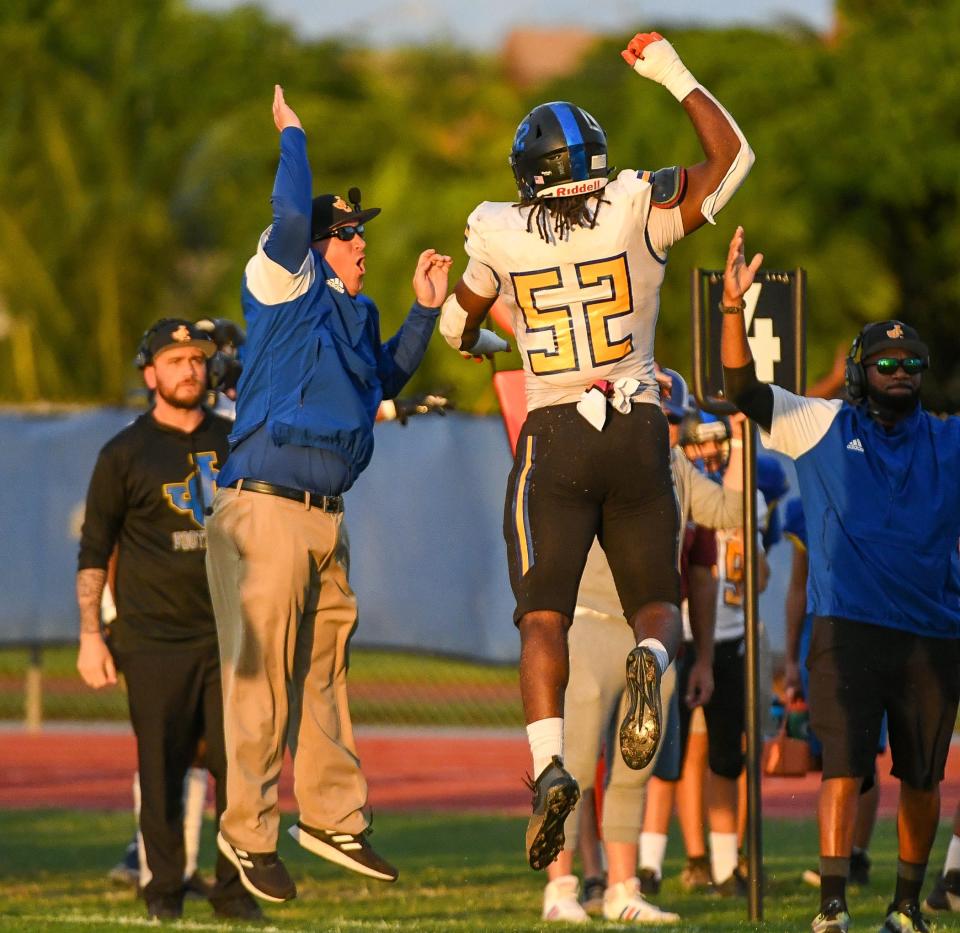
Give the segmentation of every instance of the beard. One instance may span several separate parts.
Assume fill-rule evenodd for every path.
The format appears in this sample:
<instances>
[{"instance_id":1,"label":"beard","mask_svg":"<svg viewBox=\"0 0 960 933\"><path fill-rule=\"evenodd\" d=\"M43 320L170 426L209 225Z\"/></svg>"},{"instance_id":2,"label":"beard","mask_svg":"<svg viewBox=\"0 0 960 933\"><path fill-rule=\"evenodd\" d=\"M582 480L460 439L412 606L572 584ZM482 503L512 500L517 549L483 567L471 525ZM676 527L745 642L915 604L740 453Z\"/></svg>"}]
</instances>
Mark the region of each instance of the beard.
<instances>
[{"instance_id":1,"label":"beard","mask_svg":"<svg viewBox=\"0 0 960 933\"><path fill-rule=\"evenodd\" d=\"M200 382L182 382L170 387L158 383L156 391L162 400L172 407L183 410L191 410L199 408L205 391L204 385Z\"/></svg>"},{"instance_id":2,"label":"beard","mask_svg":"<svg viewBox=\"0 0 960 933\"><path fill-rule=\"evenodd\" d=\"M872 407L881 413L888 413L900 416L911 413L918 405L920 398L919 388L911 387L910 393L892 393L878 389L873 386L868 386L867 395Z\"/></svg>"}]
</instances>

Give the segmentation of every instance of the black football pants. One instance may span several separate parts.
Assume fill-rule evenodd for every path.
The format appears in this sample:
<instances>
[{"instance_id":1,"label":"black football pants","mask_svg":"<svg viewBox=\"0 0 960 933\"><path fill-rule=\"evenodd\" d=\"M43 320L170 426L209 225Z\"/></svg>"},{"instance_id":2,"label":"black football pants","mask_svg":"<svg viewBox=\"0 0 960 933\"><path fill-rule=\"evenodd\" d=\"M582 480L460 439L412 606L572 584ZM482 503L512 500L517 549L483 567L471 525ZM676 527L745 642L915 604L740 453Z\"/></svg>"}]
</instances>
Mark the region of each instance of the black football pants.
<instances>
[{"instance_id":1,"label":"black football pants","mask_svg":"<svg viewBox=\"0 0 960 933\"><path fill-rule=\"evenodd\" d=\"M131 721L136 735L141 793L140 828L152 877L143 893L147 900L166 895L176 895L182 891L185 859L183 832L183 780L195 759L199 738L206 739L205 765L215 778L217 820L226 805L226 777L221 680L217 645L213 644L202 647L124 652L117 659L126 680ZM216 887L210 901L217 905L243 894L236 868L219 852L216 870Z\"/></svg>"}]
</instances>

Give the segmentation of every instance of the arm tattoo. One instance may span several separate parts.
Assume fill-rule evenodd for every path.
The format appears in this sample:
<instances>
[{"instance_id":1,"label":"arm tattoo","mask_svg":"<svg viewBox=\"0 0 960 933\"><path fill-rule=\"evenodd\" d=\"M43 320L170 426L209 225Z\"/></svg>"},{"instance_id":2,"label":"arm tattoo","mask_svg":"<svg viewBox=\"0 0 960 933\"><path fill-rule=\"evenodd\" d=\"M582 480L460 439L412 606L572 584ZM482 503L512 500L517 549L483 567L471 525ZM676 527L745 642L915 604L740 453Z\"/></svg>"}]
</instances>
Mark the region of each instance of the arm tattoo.
<instances>
[{"instance_id":1,"label":"arm tattoo","mask_svg":"<svg viewBox=\"0 0 960 933\"><path fill-rule=\"evenodd\" d=\"M76 587L80 618L80 634L100 633L100 616L101 600L107 577L107 570L99 568L87 568L77 572Z\"/></svg>"}]
</instances>

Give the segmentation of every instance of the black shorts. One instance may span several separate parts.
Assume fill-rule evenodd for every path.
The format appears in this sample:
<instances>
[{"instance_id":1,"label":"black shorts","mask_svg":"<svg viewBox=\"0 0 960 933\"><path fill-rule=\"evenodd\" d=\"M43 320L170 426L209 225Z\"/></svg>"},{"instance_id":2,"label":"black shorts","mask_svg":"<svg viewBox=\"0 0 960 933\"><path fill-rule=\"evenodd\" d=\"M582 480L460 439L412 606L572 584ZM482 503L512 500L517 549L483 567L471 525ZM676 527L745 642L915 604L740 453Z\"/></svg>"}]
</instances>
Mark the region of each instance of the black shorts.
<instances>
[{"instance_id":1,"label":"black shorts","mask_svg":"<svg viewBox=\"0 0 960 933\"><path fill-rule=\"evenodd\" d=\"M571 619L586 558L595 536L605 551L627 620L642 606L651 602L679 603L677 544L679 516L672 480L667 422L658 406L637 402L625 416L610 408L604 430L596 431L570 403L533 410L527 419L519 437L514 465L507 486L504 523L511 583L516 600L515 623L527 612L551 609Z\"/></svg>"},{"instance_id":2,"label":"black shorts","mask_svg":"<svg viewBox=\"0 0 960 933\"><path fill-rule=\"evenodd\" d=\"M745 727L745 643L743 637L715 643L714 660L712 669L714 680L714 691L710 700L703 708L708 740L708 760L710 771L721 777L736 779L742 771L744 763L743 738ZM681 729L684 757L689 733L689 723L693 712L684 701L690 668L695 660L695 652L692 643L685 643L685 668L683 672L683 692L681 696Z\"/></svg>"},{"instance_id":3,"label":"black shorts","mask_svg":"<svg viewBox=\"0 0 960 933\"><path fill-rule=\"evenodd\" d=\"M811 726L823 744L823 778L870 776L874 766L883 713L887 712L893 775L914 789L929 790L941 782L953 732L960 693L960 649L956 640L924 637L895 629L835 617L815 617L807 665L809 672Z\"/></svg>"}]
</instances>

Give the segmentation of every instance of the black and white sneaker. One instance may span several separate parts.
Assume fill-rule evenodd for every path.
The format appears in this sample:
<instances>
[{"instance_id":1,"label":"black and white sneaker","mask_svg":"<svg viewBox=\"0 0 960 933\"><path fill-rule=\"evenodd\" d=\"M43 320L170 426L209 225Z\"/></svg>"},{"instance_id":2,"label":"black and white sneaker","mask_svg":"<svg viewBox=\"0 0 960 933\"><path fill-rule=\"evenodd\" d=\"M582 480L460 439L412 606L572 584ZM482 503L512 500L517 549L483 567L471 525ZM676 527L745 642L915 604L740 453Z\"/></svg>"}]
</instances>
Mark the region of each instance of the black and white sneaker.
<instances>
[{"instance_id":1,"label":"black and white sneaker","mask_svg":"<svg viewBox=\"0 0 960 933\"><path fill-rule=\"evenodd\" d=\"M394 882L398 877L399 871L384 859L372 848L367 839L368 831L358 834L313 828L299 822L289 828L289 833L299 844L312 853L360 874L386 882Z\"/></svg>"},{"instance_id":2,"label":"black and white sneaker","mask_svg":"<svg viewBox=\"0 0 960 933\"><path fill-rule=\"evenodd\" d=\"M655 655L649 649L638 646L631 651L626 660L626 684L628 696L628 708L619 730L620 751L624 761L632 770L640 770L650 763L659 744L662 732L662 713L660 689L661 673Z\"/></svg>"},{"instance_id":3,"label":"black and white sneaker","mask_svg":"<svg viewBox=\"0 0 960 933\"><path fill-rule=\"evenodd\" d=\"M252 853L234 846L218 831L217 842L219 850L238 870L241 882L250 893L264 900L275 903L285 902L296 897L296 887L276 851L261 853Z\"/></svg>"},{"instance_id":4,"label":"black and white sneaker","mask_svg":"<svg viewBox=\"0 0 960 933\"><path fill-rule=\"evenodd\" d=\"M530 866L535 870L542 870L554 861L565 844L564 821L579 800L580 790L576 780L566 771L560 758L553 755L550 765L546 766L534 782L527 782L533 792L532 811L526 833L526 844Z\"/></svg>"}]
</instances>

